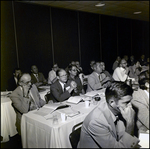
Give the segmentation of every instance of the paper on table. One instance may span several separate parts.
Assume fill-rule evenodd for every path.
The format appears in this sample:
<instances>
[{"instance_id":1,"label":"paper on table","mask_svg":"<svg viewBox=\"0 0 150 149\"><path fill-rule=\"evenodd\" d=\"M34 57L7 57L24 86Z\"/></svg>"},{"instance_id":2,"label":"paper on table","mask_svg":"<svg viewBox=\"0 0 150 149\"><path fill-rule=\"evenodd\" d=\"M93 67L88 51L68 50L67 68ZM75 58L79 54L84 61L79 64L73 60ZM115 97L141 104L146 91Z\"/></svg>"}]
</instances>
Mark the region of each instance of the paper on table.
<instances>
[{"instance_id":1,"label":"paper on table","mask_svg":"<svg viewBox=\"0 0 150 149\"><path fill-rule=\"evenodd\" d=\"M72 117L77 115L80 114L80 111L78 111L74 109L71 107L64 109L59 109L58 112L61 113L65 113L66 115L67 116Z\"/></svg>"},{"instance_id":2,"label":"paper on table","mask_svg":"<svg viewBox=\"0 0 150 149\"><path fill-rule=\"evenodd\" d=\"M149 148L149 133L140 133L139 138L140 142L139 143L141 146L141 148Z\"/></svg>"},{"instance_id":3,"label":"paper on table","mask_svg":"<svg viewBox=\"0 0 150 149\"><path fill-rule=\"evenodd\" d=\"M97 90L88 92L84 95L92 97L95 96L104 96L105 94L105 89L100 89L102 90Z\"/></svg>"},{"instance_id":4,"label":"paper on table","mask_svg":"<svg viewBox=\"0 0 150 149\"><path fill-rule=\"evenodd\" d=\"M76 104L83 100L83 97L79 96L72 96L66 101L68 102Z\"/></svg>"},{"instance_id":5,"label":"paper on table","mask_svg":"<svg viewBox=\"0 0 150 149\"><path fill-rule=\"evenodd\" d=\"M36 111L33 113L41 116L45 116L49 114L51 110L48 108L42 107L44 108L41 108L37 111Z\"/></svg>"},{"instance_id":6,"label":"paper on table","mask_svg":"<svg viewBox=\"0 0 150 149\"><path fill-rule=\"evenodd\" d=\"M49 113L51 113L57 109L69 107L71 105L68 105L63 103L57 102L59 103L49 103L44 105L43 107L48 108L49 108Z\"/></svg>"}]
</instances>

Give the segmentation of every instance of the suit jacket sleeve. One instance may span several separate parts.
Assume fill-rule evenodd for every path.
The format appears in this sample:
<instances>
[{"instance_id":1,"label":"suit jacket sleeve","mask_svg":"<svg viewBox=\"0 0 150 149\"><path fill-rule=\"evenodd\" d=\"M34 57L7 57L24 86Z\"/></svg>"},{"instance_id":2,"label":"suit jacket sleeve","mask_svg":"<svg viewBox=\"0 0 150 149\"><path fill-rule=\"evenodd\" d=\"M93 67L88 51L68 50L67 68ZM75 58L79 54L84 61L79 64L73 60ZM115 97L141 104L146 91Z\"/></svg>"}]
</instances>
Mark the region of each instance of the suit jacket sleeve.
<instances>
[{"instance_id":1,"label":"suit jacket sleeve","mask_svg":"<svg viewBox=\"0 0 150 149\"><path fill-rule=\"evenodd\" d=\"M14 107L15 108L21 113L24 114L22 113L27 113L29 109L29 105L30 99L26 98L22 96L18 93L14 91L10 96L11 101L12 99L12 104Z\"/></svg>"},{"instance_id":2,"label":"suit jacket sleeve","mask_svg":"<svg viewBox=\"0 0 150 149\"><path fill-rule=\"evenodd\" d=\"M57 83L53 84L52 84L50 88L51 92L51 93L58 102L64 101L65 100L71 96L69 92L67 91L63 92L58 83L56 84Z\"/></svg>"},{"instance_id":3,"label":"suit jacket sleeve","mask_svg":"<svg viewBox=\"0 0 150 149\"><path fill-rule=\"evenodd\" d=\"M149 104L146 102L146 98L148 98L145 92L143 90L139 89L138 91L134 91L133 95L133 99L131 101L134 106L138 108L138 119L148 130L149 128ZM150 99L147 99L147 101L148 100Z\"/></svg>"},{"instance_id":4,"label":"suit jacket sleeve","mask_svg":"<svg viewBox=\"0 0 150 149\"><path fill-rule=\"evenodd\" d=\"M95 80L95 79L93 76L89 76L88 79L88 83L90 87L94 90L96 90L102 88L102 84L101 84L99 80L99 82Z\"/></svg>"},{"instance_id":5,"label":"suit jacket sleeve","mask_svg":"<svg viewBox=\"0 0 150 149\"><path fill-rule=\"evenodd\" d=\"M136 145L138 144L139 140L139 139L134 136L134 137L124 131L120 134L123 134L121 135L119 140L117 142L117 139L111 134L114 134L109 132L112 132L112 128L105 120L105 118L102 119L97 119L93 121L91 121L89 127L88 125L88 129L96 142L97 142L97 144L103 148L132 148ZM106 141L107 139L107 143Z\"/></svg>"}]
</instances>

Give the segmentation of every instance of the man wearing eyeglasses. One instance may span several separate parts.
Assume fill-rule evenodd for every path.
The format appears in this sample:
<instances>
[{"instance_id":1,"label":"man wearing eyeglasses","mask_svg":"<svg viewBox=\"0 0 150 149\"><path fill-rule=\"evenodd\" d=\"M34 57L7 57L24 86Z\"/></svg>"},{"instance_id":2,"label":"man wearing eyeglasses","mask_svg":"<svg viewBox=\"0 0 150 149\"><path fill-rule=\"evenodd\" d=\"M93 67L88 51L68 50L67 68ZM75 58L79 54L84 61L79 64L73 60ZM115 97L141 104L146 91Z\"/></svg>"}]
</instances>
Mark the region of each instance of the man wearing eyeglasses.
<instances>
[{"instance_id":1,"label":"man wearing eyeglasses","mask_svg":"<svg viewBox=\"0 0 150 149\"><path fill-rule=\"evenodd\" d=\"M32 86L31 82L31 78L30 74L26 73L24 73L20 78L19 82L19 86L14 90L10 96L10 98L12 101L12 106L13 106L16 113L16 124L17 130L19 135L21 135L21 120L22 114L27 113L29 111L36 109L38 109L44 105L45 105L46 102L43 100L41 98L37 89L36 85L33 84Z\"/></svg>"},{"instance_id":2,"label":"man wearing eyeglasses","mask_svg":"<svg viewBox=\"0 0 150 149\"><path fill-rule=\"evenodd\" d=\"M61 102L68 99L71 95L71 93L77 86L76 82L75 81L71 81L69 85L67 86L66 87L66 83L68 79L67 73L64 69L60 69L56 71L57 78L58 80L51 85L50 89L53 102Z\"/></svg>"}]
</instances>

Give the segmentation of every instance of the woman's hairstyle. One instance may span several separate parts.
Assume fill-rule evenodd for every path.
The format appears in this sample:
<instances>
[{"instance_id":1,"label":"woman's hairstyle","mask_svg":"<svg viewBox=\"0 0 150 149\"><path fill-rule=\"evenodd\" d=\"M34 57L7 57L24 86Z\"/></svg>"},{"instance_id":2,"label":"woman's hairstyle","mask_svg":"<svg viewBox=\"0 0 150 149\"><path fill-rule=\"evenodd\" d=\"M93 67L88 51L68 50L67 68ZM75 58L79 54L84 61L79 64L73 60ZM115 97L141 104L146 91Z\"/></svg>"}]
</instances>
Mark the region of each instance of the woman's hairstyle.
<instances>
[{"instance_id":1,"label":"woman's hairstyle","mask_svg":"<svg viewBox=\"0 0 150 149\"><path fill-rule=\"evenodd\" d=\"M118 81L114 81L110 84L111 85L107 87L105 92L106 100L108 103L109 99L114 98L116 100L120 100L122 96L123 97L128 95L132 96L133 92L133 89L128 85L124 82Z\"/></svg>"},{"instance_id":2,"label":"woman's hairstyle","mask_svg":"<svg viewBox=\"0 0 150 149\"><path fill-rule=\"evenodd\" d=\"M68 67L68 74L70 70L71 72L72 68L72 67L76 67L77 69L77 66L73 64L70 64Z\"/></svg>"}]
</instances>

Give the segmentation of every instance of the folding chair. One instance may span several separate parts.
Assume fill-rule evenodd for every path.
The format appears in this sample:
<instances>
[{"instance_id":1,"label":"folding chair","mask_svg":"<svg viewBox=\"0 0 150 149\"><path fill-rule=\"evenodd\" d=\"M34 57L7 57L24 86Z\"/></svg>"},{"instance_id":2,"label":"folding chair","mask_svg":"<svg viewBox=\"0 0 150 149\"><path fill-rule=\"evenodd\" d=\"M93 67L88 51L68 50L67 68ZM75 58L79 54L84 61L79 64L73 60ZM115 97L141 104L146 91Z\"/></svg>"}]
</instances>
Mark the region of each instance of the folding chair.
<instances>
[{"instance_id":1,"label":"folding chair","mask_svg":"<svg viewBox=\"0 0 150 149\"><path fill-rule=\"evenodd\" d=\"M73 126L71 134L69 136L70 141L72 148L77 148L78 143L80 138L81 127L83 122L79 123Z\"/></svg>"}]
</instances>

